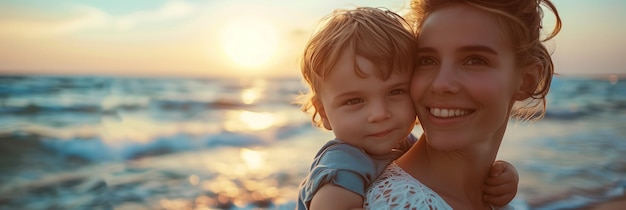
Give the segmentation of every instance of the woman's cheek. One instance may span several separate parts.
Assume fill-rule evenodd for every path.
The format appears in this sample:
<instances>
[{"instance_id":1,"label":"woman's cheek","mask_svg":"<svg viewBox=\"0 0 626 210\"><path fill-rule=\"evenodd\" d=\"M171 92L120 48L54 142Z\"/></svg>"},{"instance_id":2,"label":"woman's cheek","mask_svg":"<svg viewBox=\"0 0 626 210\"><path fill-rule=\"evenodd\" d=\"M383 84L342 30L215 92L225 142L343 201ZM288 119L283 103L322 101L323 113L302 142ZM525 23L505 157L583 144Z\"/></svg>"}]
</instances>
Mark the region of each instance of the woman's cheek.
<instances>
[{"instance_id":1,"label":"woman's cheek","mask_svg":"<svg viewBox=\"0 0 626 210\"><path fill-rule=\"evenodd\" d=\"M414 73L411 81L410 92L411 98L416 105L419 100L421 100L421 99L425 92L427 87L426 87L429 83L427 80L428 76L423 74L418 74L419 73Z\"/></svg>"}]
</instances>

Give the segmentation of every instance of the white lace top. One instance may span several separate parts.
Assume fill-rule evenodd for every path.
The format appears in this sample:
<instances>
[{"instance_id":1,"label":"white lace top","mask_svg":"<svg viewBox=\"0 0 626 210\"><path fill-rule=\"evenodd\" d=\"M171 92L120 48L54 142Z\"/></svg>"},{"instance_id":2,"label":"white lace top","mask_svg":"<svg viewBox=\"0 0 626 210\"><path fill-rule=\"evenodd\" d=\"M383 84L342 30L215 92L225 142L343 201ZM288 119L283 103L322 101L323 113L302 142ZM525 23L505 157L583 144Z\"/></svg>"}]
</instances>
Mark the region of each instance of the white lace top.
<instances>
[{"instance_id":1,"label":"white lace top","mask_svg":"<svg viewBox=\"0 0 626 210\"><path fill-rule=\"evenodd\" d=\"M364 205L365 209L403 209L418 210L422 209L433 210L452 210L452 208L434 191L414 178L394 163L393 161L367 190Z\"/></svg>"},{"instance_id":2,"label":"white lace top","mask_svg":"<svg viewBox=\"0 0 626 210\"><path fill-rule=\"evenodd\" d=\"M393 162L388 165L380 176L371 184L366 193L364 205L364 209L385 209L389 210L394 209L425 210L452 210L452 207L447 204L444 199L431 189L414 178ZM515 210L515 207L509 205L499 207L491 206L491 210Z\"/></svg>"}]
</instances>

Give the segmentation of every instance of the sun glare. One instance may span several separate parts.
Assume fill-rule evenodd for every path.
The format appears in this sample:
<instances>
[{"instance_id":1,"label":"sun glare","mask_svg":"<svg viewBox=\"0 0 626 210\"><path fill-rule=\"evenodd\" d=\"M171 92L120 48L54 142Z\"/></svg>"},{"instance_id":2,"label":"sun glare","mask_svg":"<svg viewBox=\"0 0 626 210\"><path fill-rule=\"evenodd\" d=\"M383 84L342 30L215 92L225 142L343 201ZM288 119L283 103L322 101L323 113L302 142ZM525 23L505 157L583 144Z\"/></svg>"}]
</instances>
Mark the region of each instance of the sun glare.
<instances>
[{"instance_id":1,"label":"sun glare","mask_svg":"<svg viewBox=\"0 0 626 210\"><path fill-rule=\"evenodd\" d=\"M278 39L277 34L271 23L256 17L249 17L227 23L221 32L221 42L223 49L228 57L236 64L247 69L258 68L267 63L273 56L277 48Z\"/></svg>"},{"instance_id":2,"label":"sun glare","mask_svg":"<svg viewBox=\"0 0 626 210\"><path fill-rule=\"evenodd\" d=\"M263 165L264 160L263 157L263 153L259 151L248 149L243 147L240 151L240 157L244 160L249 169L255 170L261 168Z\"/></svg>"},{"instance_id":3,"label":"sun glare","mask_svg":"<svg viewBox=\"0 0 626 210\"><path fill-rule=\"evenodd\" d=\"M240 131L259 131L267 129L275 126L280 123L280 119L272 113L266 112L237 111L227 112L228 116L224 123L224 128L229 131L235 132Z\"/></svg>"},{"instance_id":4,"label":"sun glare","mask_svg":"<svg viewBox=\"0 0 626 210\"><path fill-rule=\"evenodd\" d=\"M242 92L242 99L245 104L251 104L255 102L258 99L259 95L258 91L255 89L247 89Z\"/></svg>"}]
</instances>

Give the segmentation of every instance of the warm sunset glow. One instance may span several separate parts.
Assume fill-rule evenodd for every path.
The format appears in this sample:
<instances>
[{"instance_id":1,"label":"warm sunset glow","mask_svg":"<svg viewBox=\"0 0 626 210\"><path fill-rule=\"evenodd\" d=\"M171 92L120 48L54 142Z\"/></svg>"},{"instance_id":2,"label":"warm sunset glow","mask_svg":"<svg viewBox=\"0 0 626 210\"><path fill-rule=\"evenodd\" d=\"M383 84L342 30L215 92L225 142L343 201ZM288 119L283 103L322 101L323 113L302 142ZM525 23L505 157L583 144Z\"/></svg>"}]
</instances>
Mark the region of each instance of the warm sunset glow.
<instances>
[{"instance_id":1,"label":"warm sunset glow","mask_svg":"<svg viewBox=\"0 0 626 210\"><path fill-rule=\"evenodd\" d=\"M274 126L280 122L278 117L271 113L267 112L236 111L232 111L227 113L227 119L224 123L224 128L229 131L233 132L240 131L259 131L264 130L270 128Z\"/></svg>"},{"instance_id":2,"label":"warm sunset glow","mask_svg":"<svg viewBox=\"0 0 626 210\"><path fill-rule=\"evenodd\" d=\"M314 0L288 1L217 0L205 1L164 0L160 1L134 1L128 4L120 4L116 1L58 1L43 0L11 1L0 1L0 74L71 75L154 76L251 77L274 76L300 77L297 63L305 45L320 19L337 9L349 9L358 6L384 7L403 15L410 10L409 0L367 0L318 1ZM548 51L554 52L555 73L564 74L619 74L624 72L626 48L626 28L622 26L626 17L626 1L611 0L585 1L555 0L565 27L555 39L548 42ZM554 23L552 14L546 14L544 29L551 29ZM603 33L602 38L589 43L589 38Z\"/></svg>"},{"instance_id":3,"label":"warm sunset glow","mask_svg":"<svg viewBox=\"0 0 626 210\"><path fill-rule=\"evenodd\" d=\"M250 129L255 130L263 130L268 128L272 126L276 123L276 119L274 115L271 113L261 113L245 111L243 112L242 112L240 116L239 115L241 121L247 125Z\"/></svg>"},{"instance_id":4,"label":"warm sunset glow","mask_svg":"<svg viewBox=\"0 0 626 210\"><path fill-rule=\"evenodd\" d=\"M242 91L241 100L242 98L243 103L247 104L251 104L255 103L258 99L262 97L263 91L265 91L267 84L266 80L258 79L260 80L255 80L252 84L254 85L253 86Z\"/></svg>"},{"instance_id":5,"label":"warm sunset glow","mask_svg":"<svg viewBox=\"0 0 626 210\"><path fill-rule=\"evenodd\" d=\"M613 85L617 84L618 80L619 80L617 75L613 74L612 73L609 77L609 82L612 86Z\"/></svg>"},{"instance_id":6,"label":"warm sunset glow","mask_svg":"<svg viewBox=\"0 0 626 210\"><path fill-rule=\"evenodd\" d=\"M259 96L259 94L257 90L255 89L247 89L242 92L242 101L246 104L251 104L255 102Z\"/></svg>"},{"instance_id":7,"label":"warm sunset glow","mask_svg":"<svg viewBox=\"0 0 626 210\"><path fill-rule=\"evenodd\" d=\"M249 169L256 170L262 167L264 162L263 156L262 152L244 148L243 147L240 151L240 155L241 157L245 162Z\"/></svg>"},{"instance_id":8,"label":"warm sunset glow","mask_svg":"<svg viewBox=\"0 0 626 210\"><path fill-rule=\"evenodd\" d=\"M253 69L258 68L267 63L273 56L277 48L278 40L276 31L270 22L262 20L262 18L256 17L248 17L240 20L236 20L226 24L226 25L221 32L221 42L223 49L230 59L236 64L247 69Z\"/></svg>"},{"instance_id":9,"label":"warm sunset glow","mask_svg":"<svg viewBox=\"0 0 626 210\"><path fill-rule=\"evenodd\" d=\"M194 174L192 175L191 175L188 177L189 181L190 184L196 186L194 185L198 185L200 180L199 176L198 176Z\"/></svg>"}]
</instances>

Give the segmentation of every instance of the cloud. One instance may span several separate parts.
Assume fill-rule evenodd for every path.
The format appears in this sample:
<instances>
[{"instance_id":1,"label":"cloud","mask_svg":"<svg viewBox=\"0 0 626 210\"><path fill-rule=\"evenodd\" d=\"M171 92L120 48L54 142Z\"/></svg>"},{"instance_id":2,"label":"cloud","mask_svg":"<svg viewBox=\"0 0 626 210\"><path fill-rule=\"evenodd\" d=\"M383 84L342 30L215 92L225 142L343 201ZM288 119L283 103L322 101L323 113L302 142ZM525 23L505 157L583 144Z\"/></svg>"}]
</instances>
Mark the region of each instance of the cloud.
<instances>
[{"instance_id":1,"label":"cloud","mask_svg":"<svg viewBox=\"0 0 626 210\"><path fill-rule=\"evenodd\" d=\"M154 10L148 10L138 11L128 14L118 16L114 16L94 7L85 5L74 5L64 9L68 11L44 11L42 10L34 11L30 8L8 8L0 9L0 13L4 13L4 15L0 15L0 37L26 37L33 38L44 37L67 34L81 30L88 29L93 29L108 30L112 29L119 30L131 30L139 25L149 23L156 23L183 18L193 14L194 10L194 6L182 0L171 0ZM57 17L62 14L64 17ZM11 12L4 12L11 10Z\"/></svg>"},{"instance_id":2,"label":"cloud","mask_svg":"<svg viewBox=\"0 0 626 210\"><path fill-rule=\"evenodd\" d=\"M120 17L115 19L115 28L122 30L127 30L131 29L137 25L144 23L151 23L165 21L175 19L183 18L190 15L195 11L193 5L183 1L170 1L165 4L156 10L152 11L140 11L126 15Z\"/></svg>"},{"instance_id":3,"label":"cloud","mask_svg":"<svg viewBox=\"0 0 626 210\"><path fill-rule=\"evenodd\" d=\"M53 18L54 14L48 14L50 18L36 18L25 16L2 17L0 20L0 36L36 37L44 37L48 36L68 33L85 28L101 26L107 22L108 15L97 9L91 7L79 6L74 8L69 17L59 18ZM22 9L24 14L28 14L30 11ZM19 11L12 13L21 13Z\"/></svg>"}]
</instances>

